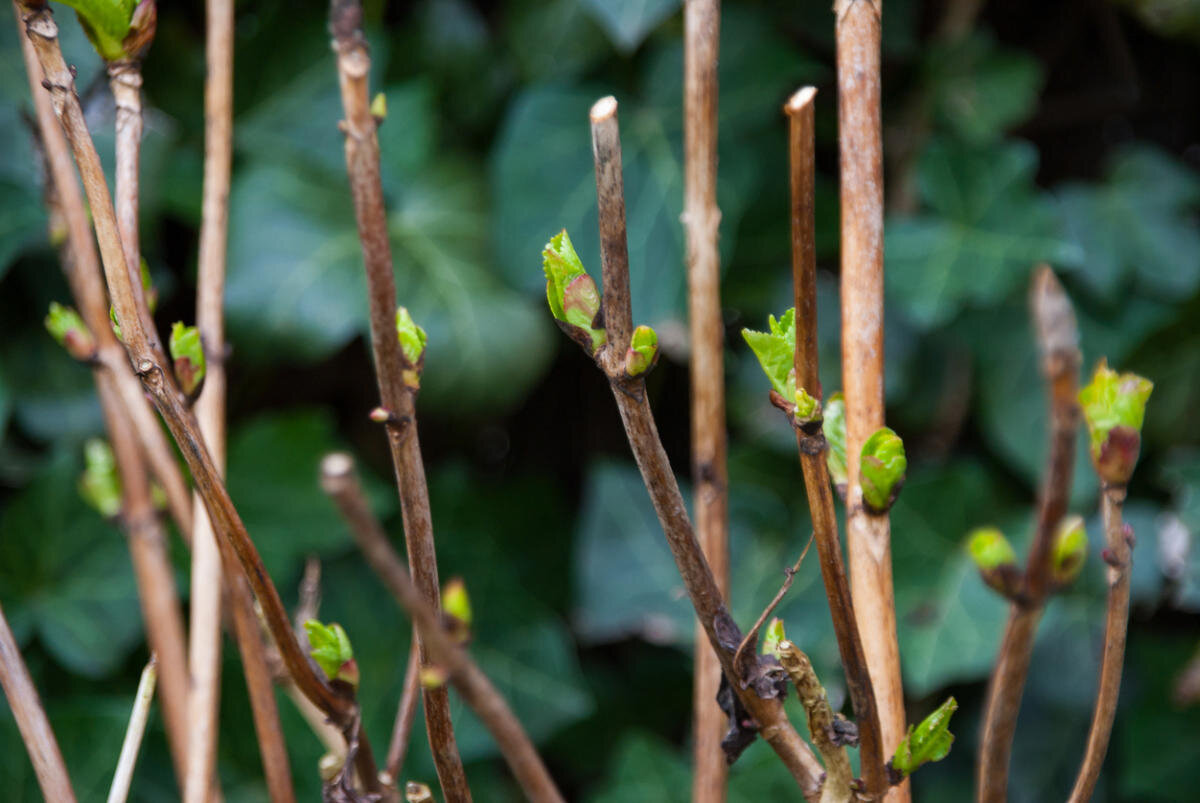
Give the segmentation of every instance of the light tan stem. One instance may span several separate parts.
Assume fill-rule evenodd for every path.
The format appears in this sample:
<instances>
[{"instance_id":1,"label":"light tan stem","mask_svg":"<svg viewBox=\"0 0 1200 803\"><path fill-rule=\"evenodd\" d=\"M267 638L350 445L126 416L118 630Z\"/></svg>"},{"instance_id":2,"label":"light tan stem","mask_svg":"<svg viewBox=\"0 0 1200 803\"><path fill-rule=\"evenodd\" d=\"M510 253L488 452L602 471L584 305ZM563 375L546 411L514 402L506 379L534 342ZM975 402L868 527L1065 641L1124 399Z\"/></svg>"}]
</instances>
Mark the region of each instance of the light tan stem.
<instances>
[{"instance_id":1,"label":"light tan stem","mask_svg":"<svg viewBox=\"0 0 1200 803\"><path fill-rule=\"evenodd\" d=\"M834 715L823 688L807 655L786 639L778 644L778 658L794 684L799 698L806 712L810 735L825 764L826 777L822 787L820 803L846 803L853 800L852 782L853 774L846 748L833 742Z\"/></svg>"},{"instance_id":2,"label":"light tan stem","mask_svg":"<svg viewBox=\"0 0 1200 803\"><path fill-rule=\"evenodd\" d=\"M152 653L151 659L141 674L132 711L107 800L110 803L125 803L130 789L134 770L148 719L157 679L157 662Z\"/></svg>"}]
</instances>

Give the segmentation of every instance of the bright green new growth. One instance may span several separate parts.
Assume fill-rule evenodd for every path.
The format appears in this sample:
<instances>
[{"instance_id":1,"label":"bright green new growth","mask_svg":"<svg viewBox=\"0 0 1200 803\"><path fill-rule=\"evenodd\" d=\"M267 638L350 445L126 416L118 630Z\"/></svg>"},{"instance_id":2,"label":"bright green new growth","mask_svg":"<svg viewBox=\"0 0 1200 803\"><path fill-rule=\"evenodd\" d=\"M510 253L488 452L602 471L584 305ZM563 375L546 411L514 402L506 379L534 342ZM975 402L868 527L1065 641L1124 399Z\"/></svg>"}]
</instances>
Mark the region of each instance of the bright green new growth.
<instances>
[{"instance_id":1,"label":"bright green new growth","mask_svg":"<svg viewBox=\"0 0 1200 803\"><path fill-rule=\"evenodd\" d=\"M120 481L117 473L114 456L108 443L100 439L89 439L84 446L85 469L79 480L78 487L79 493L86 502L107 518L112 518L119 514L122 506Z\"/></svg>"},{"instance_id":2,"label":"bright green new growth","mask_svg":"<svg viewBox=\"0 0 1200 803\"><path fill-rule=\"evenodd\" d=\"M1146 403L1153 389L1153 382L1132 373L1119 374L1108 367L1106 361L1102 359L1096 368L1091 383L1081 389L1078 397L1090 433L1093 455L1097 454L1114 428L1122 426L1140 433L1143 423Z\"/></svg>"},{"instance_id":3,"label":"bright green new growth","mask_svg":"<svg viewBox=\"0 0 1200 803\"><path fill-rule=\"evenodd\" d=\"M821 417L821 406L819 400L809 395L805 389L799 387L795 392L795 403L794 418L797 424L803 425L819 421Z\"/></svg>"},{"instance_id":4,"label":"bright green new growth","mask_svg":"<svg viewBox=\"0 0 1200 803\"><path fill-rule=\"evenodd\" d=\"M185 395L192 396L198 391L206 373L206 365L204 352L198 328L194 326L187 326L177 321L173 325L169 340L169 349L176 377Z\"/></svg>"},{"instance_id":5,"label":"bright green new growth","mask_svg":"<svg viewBox=\"0 0 1200 803\"><path fill-rule=\"evenodd\" d=\"M156 289L153 284L147 261L142 257L140 263L140 277L148 310L153 315L157 308L158 294Z\"/></svg>"},{"instance_id":6,"label":"bright green new growth","mask_svg":"<svg viewBox=\"0 0 1200 803\"><path fill-rule=\"evenodd\" d=\"M1064 518L1057 527L1052 545L1051 558L1051 568L1052 576L1056 584L1063 585L1070 583L1077 577L1086 560L1088 545L1086 529L1083 518L1077 515L1072 515Z\"/></svg>"},{"instance_id":7,"label":"bright green new growth","mask_svg":"<svg viewBox=\"0 0 1200 803\"><path fill-rule=\"evenodd\" d=\"M760 332L746 328L742 330L743 337L757 357L762 368L776 392L786 400L794 400L796 396L794 363L795 353L795 310L791 307L777 320L773 315L768 318L769 332Z\"/></svg>"},{"instance_id":8,"label":"bright green new growth","mask_svg":"<svg viewBox=\"0 0 1200 803\"><path fill-rule=\"evenodd\" d=\"M316 620L307 620L304 625L311 648L310 654L330 680L341 679L357 687L358 679L357 667L353 665L354 655L350 640L341 625L336 623L325 625Z\"/></svg>"},{"instance_id":9,"label":"bright green new growth","mask_svg":"<svg viewBox=\"0 0 1200 803\"><path fill-rule=\"evenodd\" d=\"M990 571L1003 566L1015 566L1017 559L1016 553L1010 543L999 529L991 527L984 527L973 530L968 537L967 549L972 559L981 571Z\"/></svg>"},{"instance_id":10,"label":"bright green new growth","mask_svg":"<svg viewBox=\"0 0 1200 803\"><path fill-rule=\"evenodd\" d=\"M543 250L543 268L547 283L546 288L547 300L553 315L557 320L583 333L590 342L593 355L607 340L607 332L602 328L594 328L593 324L600 310L600 297L594 281L586 272L565 229L552 237Z\"/></svg>"},{"instance_id":11,"label":"bright green new growth","mask_svg":"<svg viewBox=\"0 0 1200 803\"><path fill-rule=\"evenodd\" d=\"M55 340L75 359L87 360L94 354L95 344L91 334L83 320L73 308L63 306L55 302L51 302L48 314L44 321L45 327Z\"/></svg>"},{"instance_id":12,"label":"bright green new growth","mask_svg":"<svg viewBox=\"0 0 1200 803\"><path fill-rule=\"evenodd\" d=\"M134 11L138 0L60 0L66 5L74 9L89 39L103 59L110 61L118 60L126 56L122 44L129 32Z\"/></svg>"},{"instance_id":13,"label":"bright green new growth","mask_svg":"<svg viewBox=\"0 0 1200 803\"><path fill-rule=\"evenodd\" d=\"M469 627L473 619L471 605L464 581L460 578L456 578L449 581L442 590L441 602L443 611Z\"/></svg>"},{"instance_id":14,"label":"bright green new growth","mask_svg":"<svg viewBox=\"0 0 1200 803\"><path fill-rule=\"evenodd\" d=\"M842 393L838 392L832 395L826 404L823 415L823 431L827 444L827 464L831 480L836 488L844 489L848 482L846 455L846 438L845 401Z\"/></svg>"},{"instance_id":15,"label":"bright green new growth","mask_svg":"<svg viewBox=\"0 0 1200 803\"><path fill-rule=\"evenodd\" d=\"M370 114L377 120L381 121L387 118L387 101L386 96L383 92L379 92L373 99L370 105Z\"/></svg>"},{"instance_id":16,"label":"bright green new growth","mask_svg":"<svg viewBox=\"0 0 1200 803\"><path fill-rule=\"evenodd\" d=\"M860 478L864 503L874 512L884 512L889 509L904 480L907 464L903 441L891 428L884 427L872 434L863 445L861 453Z\"/></svg>"},{"instance_id":17,"label":"bright green new growth","mask_svg":"<svg viewBox=\"0 0 1200 803\"><path fill-rule=\"evenodd\" d=\"M637 327L632 334L630 346L626 353L625 368L627 374L632 377L641 375L650 369L655 364L658 354L658 340L656 332L649 326L643 325Z\"/></svg>"},{"instance_id":18,"label":"bright green new growth","mask_svg":"<svg viewBox=\"0 0 1200 803\"><path fill-rule=\"evenodd\" d=\"M424 330L414 322L406 307L400 306L396 311L396 328L398 337L404 357L412 366L419 365L427 343L427 336Z\"/></svg>"},{"instance_id":19,"label":"bright green new growth","mask_svg":"<svg viewBox=\"0 0 1200 803\"><path fill-rule=\"evenodd\" d=\"M958 707L955 698L951 697L937 709L916 726L910 725L906 736L899 745L890 763L891 768L902 777L906 777L924 764L943 760L950 751L954 738L948 729L951 717Z\"/></svg>"},{"instance_id":20,"label":"bright green new growth","mask_svg":"<svg viewBox=\"0 0 1200 803\"><path fill-rule=\"evenodd\" d=\"M762 648L762 654L767 655L772 655L778 657L778 652L779 644L786 640L784 625L782 621L779 617L773 617L768 624L766 628Z\"/></svg>"}]
</instances>

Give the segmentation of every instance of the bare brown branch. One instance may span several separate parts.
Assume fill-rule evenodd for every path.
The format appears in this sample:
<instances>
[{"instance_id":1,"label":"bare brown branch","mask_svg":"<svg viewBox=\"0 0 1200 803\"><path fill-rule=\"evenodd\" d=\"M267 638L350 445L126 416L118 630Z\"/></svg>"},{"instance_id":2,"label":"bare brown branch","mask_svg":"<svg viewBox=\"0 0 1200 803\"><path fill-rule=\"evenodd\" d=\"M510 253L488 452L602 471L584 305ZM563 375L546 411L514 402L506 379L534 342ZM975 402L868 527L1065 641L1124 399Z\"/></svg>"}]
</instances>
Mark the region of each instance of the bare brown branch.
<instances>
[{"instance_id":1,"label":"bare brown branch","mask_svg":"<svg viewBox=\"0 0 1200 803\"><path fill-rule=\"evenodd\" d=\"M796 436L823 579L848 688L859 729L862 771L868 795L882 795L888 786L884 770L883 747L875 695L847 581L826 459L827 445L818 423L810 429L797 428ZM789 118L789 163L790 167L792 259L796 316L795 376L797 389L803 389L820 402L821 398L817 341L816 269L815 253L814 114L815 88L807 87L797 92L784 108Z\"/></svg>"},{"instance_id":2,"label":"bare brown branch","mask_svg":"<svg viewBox=\"0 0 1200 803\"><path fill-rule=\"evenodd\" d=\"M797 648L792 642L785 640L778 645L779 660L794 684L799 698L805 710L811 737L822 757L826 770L826 777L822 787L820 803L846 803L854 799L852 787L853 773L845 745L834 744L833 737L835 718L823 688L807 655Z\"/></svg>"},{"instance_id":3,"label":"bare brown branch","mask_svg":"<svg viewBox=\"0 0 1200 803\"><path fill-rule=\"evenodd\" d=\"M385 765L388 777L394 781L399 778L410 740L412 725L415 719L418 700L420 699L420 665L416 634L414 633L413 641L403 683L401 696L393 728Z\"/></svg>"},{"instance_id":4,"label":"bare brown branch","mask_svg":"<svg viewBox=\"0 0 1200 803\"><path fill-rule=\"evenodd\" d=\"M369 507L349 456L343 453L327 456L322 465L322 487L336 503L369 564L409 615L427 652L428 661L446 672L449 680L490 732L526 796L536 803L554 803L563 799L530 740L503 698L466 652L443 631L438 610L430 604L409 575Z\"/></svg>"}]
</instances>

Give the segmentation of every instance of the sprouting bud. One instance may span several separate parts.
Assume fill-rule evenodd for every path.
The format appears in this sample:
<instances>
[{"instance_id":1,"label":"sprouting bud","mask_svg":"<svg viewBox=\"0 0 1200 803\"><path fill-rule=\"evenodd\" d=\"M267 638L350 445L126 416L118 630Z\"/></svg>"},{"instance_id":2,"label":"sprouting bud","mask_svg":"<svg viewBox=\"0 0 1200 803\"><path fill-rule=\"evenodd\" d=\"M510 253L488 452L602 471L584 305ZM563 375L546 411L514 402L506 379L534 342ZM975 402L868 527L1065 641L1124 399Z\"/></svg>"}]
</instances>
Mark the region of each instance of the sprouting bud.
<instances>
[{"instance_id":1,"label":"sprouting bud","mask_svg":"<svg viewBox=\"0 0 1200 803\"><path fill-rule=\"evenodd\" d=\"M657 334L651 327L643 325L637 327L632 334L631 341L625 357L625 371L628 376L635 377L644 374L654 367L657 361L659 352Z\"/></svg>"},{"instance_id":2,"label":"sprouting bud","mask_svg":"<svg viewBox=\"0 0 1200 803\"><path fill-rule=\"evenodd\" d=\"M45 326L54 339L75 359L86 362L95 356L95 342L89 329L75 310L70 307L65 307L55 302L51 302L48 315L44 320Z\"/></svg>"},{"instance_id":3,"label":"sprouting bud","mask_svg":"<svg viewBox=\"0 0 1200 803\"><path fill-rule=\"evenodd\" d=\"M794 398L795 404L794 417L796 424L802 426L820 422L822 413L820 401L808 394L804 388L796 388Z\"/></svg>"},{"instance_id":4,"label":"sprouting bud","mask_svg":"<svg viewBox=\"0 0 1200 803\"><path fill-rule=\"evenodd\" d=\"M133 11L128 32L122 44L126 57L133 58L141 58L152 43L156 32L157 15L156 6L156 0L139 0Z\"/></svg>"},{"instance_id":5,"label":"sprouting bud","mask_svg":"<svg viewBox=\"0 0 1200 803\"><path fill-rule=\"evenodd\" d=\"M316 620L309 620L303 623L311 648L310 655L330 680L343 682L356 689L359 682L359 672L350 641L342 626L336 623L325 625Z\"/></svg>"},{"instance_id":6,"label":"sprouting bud","mask_svg":"<svg viewBox=\"0 0 1200 803\"><path fill-rule=\"evenodd\" d=\"M903 442L893 430L884 426L872 434L862 446L860 466L860 479L864 504L869 509L877 513L886 512L891 506L904 482L907 463Z\"/></svg>"},{"instance_id":7,"label":"sprouting bud","mask_svg":"<svg viewBox=\"0 0 1200 803\"><path fill-rule=\"evenodd\" d=\"M78 489L81 496L88 504L107 518L113 518L120 513L122 506L122 498L120 481L117 471L114 456L108 443L100 439L89 439L84 446L85 469L78 482Z\"/></svg>"},{"instance_id":8,"label":"sprouting bud","mask_svg":"<svg viewBox=\"0 0 1200 803\"><path fill-rule=\"evenodd\" d=\"M368 415L369 419L376 423L386 423L392 420L393 414L383 406L377 406L370 411Z\"/></svg>"},{"instance_id":9,"label":"sprouting bud","mask_svg":"<svg viewBox=\"0 0 1200 803\"><path fill-rule=\"evenodd\" d=\"M824 408L822 429L827 443L827 463L831 481L840 495L845 498L848 477L846 457L846 412L843 394L839 392L832 395Z\"/></svg>"},{"instance_id":10,"label":"sprouting bud","mask_svg":"<svg viewBox=\"0 0 1200 803\"><path fill-rule=\"evenodd\" d=\"M1051 548L1051 577L1055 587L1062 587L1073 582L1080 572L1086 560L1088 548L1087 534L1083 518L1077 515L1070 515L1063 518L1056 529Z\"/></svg>"},{"instance_id":11,"label":"sprouting bud","mask_svg":"<svg viewBox=\"0 0 1200 803\"><path fill-rule=\"evenodd\" d=\"M793 401L796 396L794 358L795 354L795 308L787 310L778 320L772 315L768 317L769 332L759 332L747 328L742 330L743 337L756 356L774 391L787 402Z\"/></svg>"},{"instance_id":12,"label":"sprouting bud","mask_svg":"<svg viewBox=\"0 0 1200 803\"><path fill-rule=\"evenodd\" d=\"M1119 374L1108 368L1106 361L1102 359L1096 368L1091 382L1079 392L1079 401L1090 433L1091 455L1097 473L1103 482L1118 485L1126 483L1132 474L1140 452L1140 435L1147 401L1153 389L1153 382L1132 373Z\"/></svg>"},{"instance_id":13,"label":"sprouting bud","mask_svg":"<svg viewBox=\"0 0 1200 803\"><path fill-rule=\"evenodd\" d=\"M908 776L922 765L944 759L950 751L954 738L948 729L951 717L958 707L955 698L951 697L918 725L910 725L907 734L898 746L892 759L887 764L892 773L902 779Z\"/></svg>"},{"instance_id":14,"label":"sprouting bud","mask_svg":"<svg viewBox=\"0 0 1200 803\"><path fill-rule=\"evenodd\" d=\"M406 386L415 389L419 388L419 382L427 340L426 332L414 322L406 307L401 306L397 308L396 319L396 329L405 363L402 373Z\"/></svg>"},{"instance_id":15,"label":"sprouting bud","mask_svg":"<svg viewBox=\"0 0 1200 803\"><path fill-rule=\"evenodd\" d=\"M382 123L387 117L387 101L386 96L382 91L375 95L371 102L369 111L372 116L378 123Z\"/></svg>"},{"instance_id":16,"label":"sprouting bud","mask_svg":"<svg viewBox=\"0 0 1200 803\"><path fill-rule=\"evenodd\" d=\"M442 611L446 620L447 628L454 639L462 644L470 640L470 630L473 618L471 605L464 581L460 578L452 578L443 588L441 598Z\"/></svg>"},{"instance_id":17,"label":"sprouting bud","mask_svg":"<svg viewBox=\"0 0 1200 803\"><path fill-rule=\"evenodd\" d=\"M130 31L136 0L63 0L64 3L74 9L86 35L101 57L106 61L119 61L128 57L123 43Z\"/></svg>"},{"instance_id":18,"label":"sprouting bud","mask_svg":"<svg viewBox=\"0 0 1200 803\"><path fill-rule=\"evenodd\" d=\"M773 617L769 622L765 630L764 639L762 647L762 654L767 655L772 655L778 657L778 651L780 643L786 640L784 625L782 621L779 617Z\"/></svg>"},{"instance_id":19,"label":"sprouting bud","mask_svg":"<svg viewBox=\"0 0 1200 803\"><path fill-rule=\"evenodd\" d=\"M967 549L978 569L982 578L987 585L1008 598L1014 598L1020 593L1023 579L1017 563L1017 557L1010 543L999 529L989 527L974 529L968 536Z\"/></svg>"},{"instance_id":20,"label":"sprouting bud","mask_svg":"<svg viewBox=\"0 0 1200 803\"><path fill-rule=\"evenodd\" d=\"M199 393L206 374L206 364L203 346L198 328L194 326L187 326L178 321L173 324L169 340L169 349L173 364L175 376L183 393L190 399L194 399Z\"/></svg>"},{"instance_id":21,"label":"sprouting bud","mask_svg":"<svg viewBox=\"0 0 1200 803\"><path fill-rule=\"evenodd\" d=\"M405 784L405 797L406 803L433 803L434 799L430 787L425 784L417 782L410 781Z\"/></svg>"},{"instance_id":22,"label":"sprouting bud","mask_svg":"<svg viewBox=\"0 0 1200 803\"><path fill-rule=\"evenodd\" d=\"M547 300L553 316L566 333L593 355L607 342L607 333L598 320L600 315L600 296L595 283L585 271L565 229L552 237L543 250L543 268L547 283L546 288Z\"/></svg>"},{"instance_id":23,"label":"sprouting bud","mask_svg":"<svg viewBox=\"0 0 1200 803\"><path fill-rule=\"evenodd\" d=\"M123 342L122 331L115 312L115 307L110 305L109 316L113 333L117 339Z\"/></svg>"},{"instance_id":24,"label":"sprouting bud","mask_svg":"<svg viewBox=\"0 0 1200 803\"><path fill-rule=\"evenodd\" d=\"M443 687L448 679L448 674L442 667L435 665L422 666L418 673L419 682L422 688L431 690Z\"/></svg>"}]
</instances>

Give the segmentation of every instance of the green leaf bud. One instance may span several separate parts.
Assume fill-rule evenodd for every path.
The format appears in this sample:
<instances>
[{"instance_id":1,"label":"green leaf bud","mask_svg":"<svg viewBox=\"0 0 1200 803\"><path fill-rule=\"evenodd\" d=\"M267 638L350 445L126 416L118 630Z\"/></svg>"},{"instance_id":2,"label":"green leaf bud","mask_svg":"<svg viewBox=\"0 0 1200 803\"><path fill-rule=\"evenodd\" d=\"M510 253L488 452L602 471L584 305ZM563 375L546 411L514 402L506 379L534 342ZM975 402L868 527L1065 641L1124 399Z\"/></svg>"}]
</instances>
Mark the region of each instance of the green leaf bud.
<instances>
[{"instance_id":1,"label":"green leaf bud","mask_svg":"<svg viewBox=\"0 0 1200 803\"><path fill-rule=\"evenodd\" d=\"M78 490L83 500L107 518L113 518L121 512L122 504L122 491L113 453L108 443L100 439L89 439L84 446L85 469L78 482Z\"/></svg>"},{"instance_id":2,"label":"green leaf bud","mask_svg":"<svg viewBox=\"0 0 1200 803\"><path fill-rule=\"evenodd\" d=\"M821 421L821 405L819 400L809 395L805 389L797 387L794 398L795 403L794 418L796 423L801 426Z\"/></svg>"},{"instance_id":3,"label":"green leaf bud","mask_svg":"<svg viewBox=\"0 0 1200 803\"><path fill-rule=\"evenodd\" d=\"M822 429L827 443L827 463L831 481L838 492L844 499L848 482L846 451L846 412L843 394L839 392L832 395L824 408Z\"/></svg>"},{"instance_id":4,"label":"green leaf bud","mask_svg":"<svg viewBox=\"0 0 1200 803\"><path fill-rule=\"evenodd\" d=\"M158 293L153 283L147 262L143 256L140 265L140 273L141 281L148 310L153 315L157 309L158 299Z\"/></svg>"},{"instance_id":5,"label":"green leaf bud","mask_svg":"<svg viewBox=\"0 0 1200 803\"><path fill-rule=\"evenodd\" d=\"M377 122L381 123L387 118L387 102L386 95L382 92L378 92L372 100L370 106L370 113Z\"/></svg>"},{"instance_id":6,"label":"green leaf bud","mask_svg":"<svg viewBox=\"0 0 1200 803\"><path fill-rule=\"evenodd\" d=\"M206 364L203 346L198 328L194 326L187 326L178 321L173 324L169 340L169 349L173 364L174 372L181 389L188 398L195 398L198 394L206 374Z\"/></svg>"},{"instance_id":7,"label":"green leaf bud","mask_svg":"<svg viewBox=\"0 0 1200 803\"><path fill-rule=\"evenodd\" d=\"M407 308L402 306L397 308L396 317L396 329L405 363L402 373L405 384L410 388L417 389L420 385L420 377L427 340L427 336L424 330L414 322Z\"/></svg>"},{"instance_id":8,"label":"green leaf bud","mask_svg":"<svg viewBox=\"0 0 1200 803\"><path fill-rule=\"evenodd\" d=\"M1073 582L1080 572L1086 560L1088 548L1087 534L1083 518L1077 515L1070 515L1063 518L1056 529L1051 548L1051 577L1055 587L1062 587Z\"/></svg>"},{"instance_id":9,"label":"green leaf bud","mask_svg":"<svg viewBox=\"0 0 1200 803\"><path fill-rule=\"evenodd\" d=\"M96 345L91 333L82 319L73 308L63 306L55 302L51 302L48 315L44 320L46 328L52 336L74 359L88 361L94 357Z\"/></svg>"},{"instance_id":10,"label":"green leaf bud","mask_svg":"<svg viewBox=\"0 0 1200 803\"><path fill-rule=\"evenodd\" d=\"M884 426L872 434L862 446L860 465L860 479L864 504L869 509L877 513L887 512L904 483L907 462L903 442L893 430Z\"/></svg>"},{"instance_id":11,"label":"green leaf bud","mask_svg":"<svg viewBox=\"0 0 1200 803\"><path fill-rule=\"evenodd\" d=\"M435 665L428 665L420 668L418 674L419 682L422 688L430 690L439 688L445 685L448 678L448 673L442 667Z\"/></svg>"},{"instance_id":12,"label":"green leaf bud","mask_svg":"<svg viewBox=\"0 0 1200 803\"><path fill-rule=\"evenodd\" d=\"M448 629L457 642L464 643L470 640L470 630L473 618L471 605L464 581L460 578L453 578L442 588L441 601L442 610L447 621Z\"/></svg>"},{"instance_id":13,"label":"green leaf bud","mask_svg":"<svg viewBox=\"0 0 1200 803\"><path fill-rule=\"evenodd\" d=\"M978 569L982 578L987 585L1008 598L1013 598L1021 592L1023 579L1017 563L1017 557L1010 543L999 529L991 527L976 528L968 535L967 550Z\"/></svg>"},{"instance_id":14,"label":"green leaf bud","mask_svg":"<svg viewBox=\"0 0 1200 803\"><path fill-rule=\"evenodd\" d=\"M78 18L88 38L102 58L106 61L118 61L127 57L123 43L130 30L136 0L61 0L67 5L75 10Z\"/></svg>"},{"instance_id":15,"label":"green leaf bud","mask_svg":"<svg viewBox=\"0 0 1200 803\"><path fill-rule=\"evenodd\" d=\"M758 359L762 369L771 383L773 390L787 402L793 401L796 395L794 361L795 357L795 311L794 308L787 310L778 320L773 316L768 318L769 331L763 332L755 331L747 328L742 330L743 337Z\"/></svg>"},{"instance_id":16,"label":"green leaf bud","mask_svg":"<svg viewBox=\"0 0 1200 803\"><path fill-rule=\"evenodd\" d=\"M630 346L627 350L625 360L625 371L628 376L635 377L643 374L653 368L657 361L659 352L657 334L651 327L643 325L637 327L632 334Z\"/></svg>"},{"instance_id":17,"label":"green leaf bud","mask_svg":"<svg viewBox=\"0 0 1200 803\"><path fill-rule=\"evenodd\" d=\"M543 268L547 283L546 287L547 299L552 314L564 331L593 355L607 342L607 333L598 323L601 306L600 296L595 283L585 271L565 229L552 237L543 250Z\"/></svg>"},{"instance_id":18,"label":"green leaf bud","mask_svg":"<svg viewBox=\"0 0 1200 803\"><path fill-rule=\"evenodd\" d=\"M779 617L773 617L769 622L765 630L764 639L762 647L762 654L767 655L772 655L778 657L778 651L780 643L786 640L784 625L782 621Z\"/></svg>"},{"instance_id":19,"label":"green leaf bud","mask_svg":"<svg viewBox=\"0 0 1200 803\"><path fill-rule=\"evenodd\" d=\"M1132 373L1119 374L1108 367L1104 359L1096 367L1092 381L1079 392L1079 400L1090 435L1091 454L1094 466L1102 481L1118 485L1126 483L1132 474L1140 452L1140 434L1143 423L1146 403L1153 389L1153 382Z\"/></svg>"},{"instance_id":20,"label":"green leaf bud","mask_svg":"<svg viewBox=\"0 0 1200 803\"><path fill-rule=\"evenodd\" d=\"M958 707L955 698L951 697L917 726L910 725L906 737L902 740L889 764L891 771L902 779L908 776L922 765L944 759L950 751L954 738L948 729L951 717Z\"/></svg>"},{"instance_id":21,"label":"green leaf bud","mask_svg":"<svg viewBox=\"0 0 1200 803\"><path fill-rule=\"evenodd\" d=\"M309 620L303 623L311 648L310 655L330 680L342 681L357 689L359 681L359 673L350 641L342 626L336 623L325 625L316 620Z\"/></svg>"}]
</instances>

